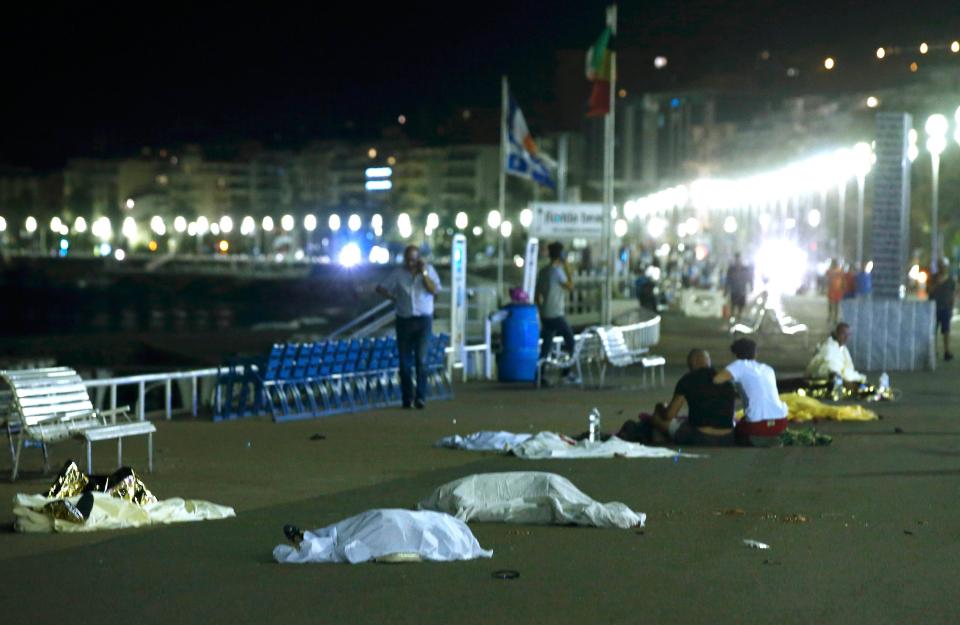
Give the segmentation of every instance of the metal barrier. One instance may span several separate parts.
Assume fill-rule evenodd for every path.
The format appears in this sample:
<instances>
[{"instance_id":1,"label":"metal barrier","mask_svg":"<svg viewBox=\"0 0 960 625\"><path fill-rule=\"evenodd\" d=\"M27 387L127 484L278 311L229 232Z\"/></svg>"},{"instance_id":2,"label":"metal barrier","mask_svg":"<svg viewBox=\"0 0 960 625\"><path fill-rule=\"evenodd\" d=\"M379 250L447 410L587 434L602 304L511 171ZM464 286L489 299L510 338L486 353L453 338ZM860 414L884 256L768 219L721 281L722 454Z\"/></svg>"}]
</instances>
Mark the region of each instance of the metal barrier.
<instances>
[{"instance_id":1,"label":"metal barrier","mask_svg":"<svg viewBox=\"0 0 960 625\"><path fill-rule=\"evenodd\" d=\"M110 409L114 411L117 407L117 389L122 386L137 386L136 418L141 421L145 419L146 394L151 390L162 387L164 391L164 408L163 412L167 420L172 419L173 407L173 381L178 380L190 380L192 391L190 395L191 401L189 405L180 409L189 409L193 417L198 416L200 397L199 380L211 378L215 379L222 372L222 367L173 372L155 373L109 378L84 380L83 384L88 388L109 388ZM152 388L147 386L153 382Z\"/></svg>"}]
</instances>

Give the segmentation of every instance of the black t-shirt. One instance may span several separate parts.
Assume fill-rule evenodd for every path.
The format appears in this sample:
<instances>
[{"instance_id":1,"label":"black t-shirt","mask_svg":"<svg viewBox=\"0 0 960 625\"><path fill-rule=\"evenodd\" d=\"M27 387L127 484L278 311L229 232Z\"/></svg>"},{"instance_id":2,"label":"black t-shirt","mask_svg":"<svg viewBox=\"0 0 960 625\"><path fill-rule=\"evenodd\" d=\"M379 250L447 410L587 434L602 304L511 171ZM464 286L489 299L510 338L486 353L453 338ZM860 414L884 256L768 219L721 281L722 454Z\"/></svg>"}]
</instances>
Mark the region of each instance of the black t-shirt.
<instances>
[{"instance_id":1,"label":"black t-shirt","mask_svg":"<svg viewBox=\"0 0 960 625\"><path fill-rule=\"evenodd\" d=\"M702 368L686 373L678 382L675 388L674 394L683 396L687 402L689 413L689 423L694 426L704 426L720 428L732 428L735 406L735 392L732 384L728 383L718 385L712 382L716 372L713 368Z\"/></svg>"}]
</instances>

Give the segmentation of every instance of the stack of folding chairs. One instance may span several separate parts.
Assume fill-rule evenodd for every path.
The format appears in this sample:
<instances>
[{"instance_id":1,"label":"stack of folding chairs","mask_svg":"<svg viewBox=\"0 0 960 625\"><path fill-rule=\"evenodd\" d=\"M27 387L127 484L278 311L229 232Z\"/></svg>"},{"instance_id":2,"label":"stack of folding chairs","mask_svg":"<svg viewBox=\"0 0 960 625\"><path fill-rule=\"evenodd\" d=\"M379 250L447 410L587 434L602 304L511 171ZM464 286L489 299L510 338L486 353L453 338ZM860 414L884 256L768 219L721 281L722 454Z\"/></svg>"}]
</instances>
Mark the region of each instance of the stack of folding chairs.
<instances>
[{"instance_id":1,"label":"stack of folding chairs","mask_svg":"<svg viewBox=\"0 0 960 625\"><path fill-rule=\"evenodd\" d=\"M268 410L276 421L295 420L401 404L398 349L395 337L334 340L311 343L275 344L266 359L261 359L256 367L245 366L241 374L236 361L229 361L218 378L215 420L236 418ZM453 397L452 383L448 372L445 349L449 344L449 335L442 334L430 338L426 359L428 382L427 397L434 399L448 399Z\"/></svg>"}]
</instances>

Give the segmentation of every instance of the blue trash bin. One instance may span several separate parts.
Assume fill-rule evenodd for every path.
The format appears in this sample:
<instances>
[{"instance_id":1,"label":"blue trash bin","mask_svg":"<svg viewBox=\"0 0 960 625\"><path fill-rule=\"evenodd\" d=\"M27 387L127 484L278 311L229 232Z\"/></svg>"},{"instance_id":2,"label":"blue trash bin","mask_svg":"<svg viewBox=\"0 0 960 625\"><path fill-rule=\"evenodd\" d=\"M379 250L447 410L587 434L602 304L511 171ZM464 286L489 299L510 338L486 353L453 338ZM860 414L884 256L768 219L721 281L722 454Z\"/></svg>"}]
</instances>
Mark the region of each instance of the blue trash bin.
<instances>
[{"instance_id":1,"label":"blue trash bin","mask_svg":"<svg viewBox=\"0 0 960 625\"><path fill-rule=\"evenodd\" d=\"M512 303L502 309L508 313L502 324L502 349L498 358L498 379L502 382L526 381L531 382L535 381L537 364L539 353L539 322L537 308L534 304Z\"/></svg>"}]
</instances>

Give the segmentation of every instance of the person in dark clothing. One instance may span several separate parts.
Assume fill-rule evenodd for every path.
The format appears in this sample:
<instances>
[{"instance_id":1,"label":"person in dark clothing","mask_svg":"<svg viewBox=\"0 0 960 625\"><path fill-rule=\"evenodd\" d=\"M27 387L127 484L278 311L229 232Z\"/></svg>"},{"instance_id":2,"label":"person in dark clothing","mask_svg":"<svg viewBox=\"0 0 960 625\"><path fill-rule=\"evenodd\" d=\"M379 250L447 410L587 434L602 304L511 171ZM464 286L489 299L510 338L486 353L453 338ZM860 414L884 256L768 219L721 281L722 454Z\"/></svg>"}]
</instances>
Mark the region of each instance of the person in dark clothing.
<instances>
[{"instance_id":1,"label":"person in dark clothing","mask_svg":"<svg viewBox=\"0 0 960 625\"><path fill-rule=\"evenodd\" d=\"M949 269L944 259L941 270L936 275L936 285L930 293L930 299L936 303L936 325L940 330L943 338L944 360L948 361L953 359L953 355L950 349L950 328L954 305L956 284L950 275Z\"/></svg>"},{"instance_id":2,"label":"person in dark clothing","mask_svg":"<svg viewBox=\"0 0 960 625\"><path fill-rule=\"evenodd\" d=\"M712 382L716 372L712 367L709 353L702 349L694 349L689 352L687 360L689 372L680 378L675 388L673 397L668 406L658 403L653 414L646 421L649 426L631 421L626 423L617 436L625 440L638 440L642 442L652 442L651 428L677 444L701 446L731 446L735 444L734 432L735 390L731 384L716 385ZM689 410L686 417L680 416L680 412L685 404Z\"/></svg>"},{"instance_id":3,"label":"person in dark clothing","mask_svg":"<svg viewBox=\"0 0 960 625\"><path fill-rule=\"evenodd\" d=\"M725 286L725 291L730 295L730 315L735 318L741 317L745 306L751 280L752 280L752 272L750 268L742 263L740 253L734 254L734 261L729 267L727 271Z\"/></svg>"}]
</instances>

